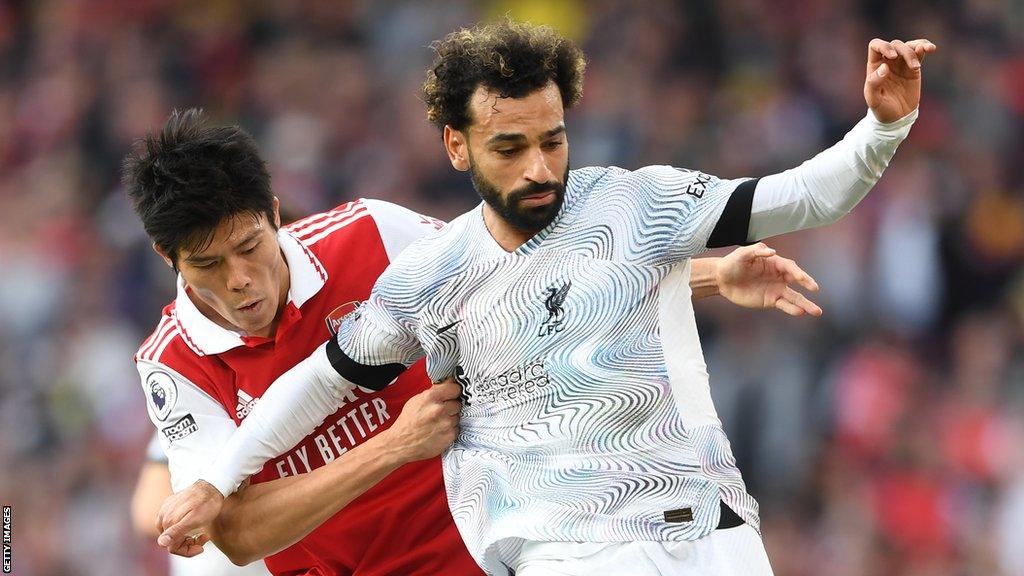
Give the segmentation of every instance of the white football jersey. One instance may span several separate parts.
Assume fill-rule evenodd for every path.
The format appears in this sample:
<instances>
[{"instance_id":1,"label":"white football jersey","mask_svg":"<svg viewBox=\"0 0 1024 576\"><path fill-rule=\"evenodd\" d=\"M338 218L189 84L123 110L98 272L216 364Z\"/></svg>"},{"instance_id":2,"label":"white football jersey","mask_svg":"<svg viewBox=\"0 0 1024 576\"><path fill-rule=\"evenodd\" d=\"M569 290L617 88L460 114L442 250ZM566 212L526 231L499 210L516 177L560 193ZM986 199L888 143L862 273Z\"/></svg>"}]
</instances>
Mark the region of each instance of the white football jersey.
<instances>
[{"instance_id":1,"label":"white football jersey","mask_svg":"<svg viewBox=\"0 0 1024 576\"><path fill-rule=\"evenodd\" d=\"M758 504L748 495L710 397L708 376L695 324L689 286L689 258L703 251L732 191L744 180L725 181L699 172L654 165L634 171L606 167L571 170L561 212L548 227L512 253L504 251L486 230L481 207L459 217L438 233L413 243L381 276L369 300L345 320L337 336L342 353L364 365L409 364L425 355L434 381L455 375L465 389L460 435L443 459L450 509L470 551L489 573L503 573L523 540L591 542L688 540L703 537L718 524L721 499L756 529Z\"/></svg>"}]
</instances>

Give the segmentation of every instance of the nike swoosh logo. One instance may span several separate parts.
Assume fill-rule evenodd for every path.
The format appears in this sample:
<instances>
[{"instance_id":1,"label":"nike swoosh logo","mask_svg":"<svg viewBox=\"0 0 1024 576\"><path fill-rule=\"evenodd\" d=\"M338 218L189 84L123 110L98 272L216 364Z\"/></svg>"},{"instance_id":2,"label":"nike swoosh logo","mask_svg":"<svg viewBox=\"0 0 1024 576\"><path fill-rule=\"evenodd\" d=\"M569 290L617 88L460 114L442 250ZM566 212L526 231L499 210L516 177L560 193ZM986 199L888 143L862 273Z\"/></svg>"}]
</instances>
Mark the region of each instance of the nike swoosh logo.
<instances>
[{"instance_id":1,"label":"nike swoosh logo","mask_svg":"<svg viewBox=\"0 0 1024 576\"><path fill-rule=\"evenodd\" d=\"M436 333L439 335L448 330L452 328L461 322L463 320L458 320L446 326L445 326L438 329Z\"/></svg>"}]
</instances>

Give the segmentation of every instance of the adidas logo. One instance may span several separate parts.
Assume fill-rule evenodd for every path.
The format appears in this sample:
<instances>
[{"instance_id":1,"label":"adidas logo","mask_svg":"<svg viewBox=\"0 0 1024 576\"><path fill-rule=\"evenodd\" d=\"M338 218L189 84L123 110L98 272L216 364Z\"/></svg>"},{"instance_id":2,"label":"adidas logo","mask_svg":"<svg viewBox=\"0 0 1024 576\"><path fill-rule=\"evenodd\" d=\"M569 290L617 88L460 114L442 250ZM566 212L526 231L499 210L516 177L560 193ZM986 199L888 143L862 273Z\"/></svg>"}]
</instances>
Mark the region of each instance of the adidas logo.
<instances>
[{"instance_id":1,"label":"adidas logo","mask_svg":"<svg viewBox=\"0 0 1024 576\"><path fill-rule=\"evenodd\" d=\"M244 419L251 411L255 406L259 400L259 398L254 398L239 388L237 397L236 414L237 418L240 420Z\"/></svg>"}]
</instances>

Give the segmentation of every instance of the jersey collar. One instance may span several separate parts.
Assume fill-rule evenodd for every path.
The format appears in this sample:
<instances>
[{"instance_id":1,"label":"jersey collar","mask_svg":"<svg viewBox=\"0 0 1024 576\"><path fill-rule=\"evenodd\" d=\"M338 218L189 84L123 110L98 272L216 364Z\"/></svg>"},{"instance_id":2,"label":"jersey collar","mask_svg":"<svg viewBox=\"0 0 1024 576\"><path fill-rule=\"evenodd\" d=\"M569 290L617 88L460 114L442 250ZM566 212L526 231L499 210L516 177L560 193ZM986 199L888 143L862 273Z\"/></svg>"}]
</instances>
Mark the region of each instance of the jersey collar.
<instances>
[{"instance_id":1,"label":"jersey collar","mask_svg":"<svg viewBox=\"0 0 1024 576\"><path fill-rule=\"evenodd\" d=\"M177 295L175 300L176 320L185 342L199 356L222 353L245 344L242 334L222 327L201 313L187 294L187 288L180 274L177 281ZM290 285L287 302L299 308L322 289L328 278L327 272L321 263L309 249L287 231L280 229L277 236L284 257L289 267Z\"/></svg>"}]
</instances>

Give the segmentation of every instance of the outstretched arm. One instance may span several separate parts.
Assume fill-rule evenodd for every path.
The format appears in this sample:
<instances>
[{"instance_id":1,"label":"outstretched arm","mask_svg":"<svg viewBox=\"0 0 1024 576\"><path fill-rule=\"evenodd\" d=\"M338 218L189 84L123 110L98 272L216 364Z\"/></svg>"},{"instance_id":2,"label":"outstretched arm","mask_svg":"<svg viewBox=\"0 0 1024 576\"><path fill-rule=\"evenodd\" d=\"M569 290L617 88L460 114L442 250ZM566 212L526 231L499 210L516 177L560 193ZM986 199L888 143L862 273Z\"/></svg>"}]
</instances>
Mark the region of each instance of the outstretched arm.
<instances>
[{"instance_id":1,"label":"outstretched arm","mask_svg":"<svg viewBox=\"0 0 1024 576\"><path fill-rule=\"evenodd\" d=\"M355 384L340 374L328 352L336 342L331 340L277 379L270 387L253 410L218 452L216 461L199 475L200 480L167 500L161 510L159 520L163 532L157 542L174 552L189 556L200 551L204 539L190 536L218 516L225 497L233 493L244 480L259 470L265 462L292 447L337 409L343 397ZM384 382L384 384L396 377L397 373Z\"/></svg>"},{"instance_id":2,"label":"outstretched arm","mask_svg":"<svg viewBox=\"0 0 1024 576\"><path fill-rule=\"evenodd\" d=\"M409 400L393 426L332 462L310 473L245 487L226 499L213 483L202 480L165 500L157 517L158 528L163 531L157 542L179 556L193 556L201 552L204 543L211 537L233 562L242 565L276 552L294 543L402 464L437 455L452 442L457 434L461 387L450 381L432 387ZM275 398L271 396L272 387L246 420L253 418L260 406L274 404ZM227 453L241 444L233 438L224 449ZM275 384L294 385L298 383L278 380ZM254 437L244 436L246 443ZM242 448L251 453L254 448Z\"/></svg>"},{"instance_id":3,"label":"outstretched arm","mask_svg":"<svg viewBox=\"0 0 1024 576\"><path fill-rule=\"evenodd\" d=\"M235 564L243 565L277 552L299 540L396 469L409 462L436 456L451 444L458 433L459 397L462 388L452 381L435 385L410 399L392 426L332 462L309 473L244 487L228 498L210 529L211 538Z\"/></svg>"}]
</instances>

